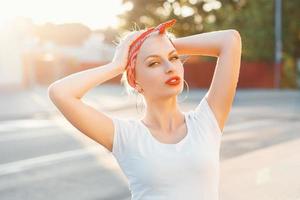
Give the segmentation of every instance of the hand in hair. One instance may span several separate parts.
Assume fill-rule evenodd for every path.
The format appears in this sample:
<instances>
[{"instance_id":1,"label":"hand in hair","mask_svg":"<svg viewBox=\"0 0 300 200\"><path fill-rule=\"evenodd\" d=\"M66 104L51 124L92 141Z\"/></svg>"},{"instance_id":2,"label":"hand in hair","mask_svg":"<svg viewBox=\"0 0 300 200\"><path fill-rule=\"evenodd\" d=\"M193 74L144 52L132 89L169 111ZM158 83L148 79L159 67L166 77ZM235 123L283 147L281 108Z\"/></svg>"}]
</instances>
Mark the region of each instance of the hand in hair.
<instances>
[{"instance_id":1,"label":"hand in hair","mask_svg":"<svg viewBox=\"0 0 300 200\"><path fill-rule=\"evenodd\" d=\"M143 31L132 31L122 39L116 47L115 53L113 58L112 61L117 67L123 69L121 70L122 72L124 71L128 61L128 56L129 48L131 44Z\"/></svg>"}]
</instances>

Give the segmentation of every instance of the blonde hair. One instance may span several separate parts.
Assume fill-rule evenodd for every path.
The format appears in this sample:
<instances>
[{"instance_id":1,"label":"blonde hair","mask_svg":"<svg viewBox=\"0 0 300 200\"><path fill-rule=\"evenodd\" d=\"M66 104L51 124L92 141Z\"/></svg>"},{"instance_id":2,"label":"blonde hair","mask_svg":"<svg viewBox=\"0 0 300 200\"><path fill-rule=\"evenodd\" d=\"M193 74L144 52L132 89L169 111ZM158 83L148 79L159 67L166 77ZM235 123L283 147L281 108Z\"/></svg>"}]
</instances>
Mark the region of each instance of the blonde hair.
<instances>
[{"instance_id":1,"label":"blonde hair","mask_svg":"<svg viewBox=\"0 0 300 200\"><path fill-rule=\"evenodd\" d=\"M125 70L122 74L121 81L120 79L121 85L123 85L124 86L126 94L129 96L136 96L136 98L141 94L131 86L128 81L127 76L127 70ZM126 38L128 36L134 32L144 30L145 32L147 28L141 29L140 28L136 23L132 31L127 31L117 38L118 39L118 43L113 42L116 44L116 45ZM166 29L165 33L170 40L172 40L176 39L175 35L167 30ZM179 57L182 63L184 64L185 62L190 56L186 55L179 55ZM141 95L142 97L143 106L145 106L145 100L143 95Z\"/></svg>"}]
</instances>

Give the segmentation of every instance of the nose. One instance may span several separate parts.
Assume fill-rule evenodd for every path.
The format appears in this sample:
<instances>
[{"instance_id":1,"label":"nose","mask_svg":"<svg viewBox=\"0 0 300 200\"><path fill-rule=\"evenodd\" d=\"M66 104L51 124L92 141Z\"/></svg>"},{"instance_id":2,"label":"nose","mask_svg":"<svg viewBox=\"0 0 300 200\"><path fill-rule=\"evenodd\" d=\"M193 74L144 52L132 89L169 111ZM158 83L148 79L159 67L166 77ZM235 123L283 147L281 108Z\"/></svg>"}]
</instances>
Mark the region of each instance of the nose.
<instances>
[{"instance_id":1,"label":"nose","mask_svg":"<svg viewBox=\"0 0 300 200\"><path fill-rule=\"evenodd\" d=\"M171 72L169 71L174 71L175 67L174 63L170 62L171 61L166 61L164 64L166 74L167 73Z\"/></svg>"}]
</instances>

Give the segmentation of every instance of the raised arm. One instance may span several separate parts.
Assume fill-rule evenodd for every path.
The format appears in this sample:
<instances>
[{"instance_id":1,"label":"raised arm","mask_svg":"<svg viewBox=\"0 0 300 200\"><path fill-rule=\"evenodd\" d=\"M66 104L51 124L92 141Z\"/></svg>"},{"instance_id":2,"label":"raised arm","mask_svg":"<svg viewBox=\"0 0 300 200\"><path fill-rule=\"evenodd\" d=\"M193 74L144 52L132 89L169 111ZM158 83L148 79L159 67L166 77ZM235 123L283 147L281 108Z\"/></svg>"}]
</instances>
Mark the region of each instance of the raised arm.
<instances>
[{"instance_id":1,"label":"raised arm","mask_svg":"<svg viewBox=\"0 0 300 200\"><path fill-rule=\"evenodd\" d=\"M207 93L205 96L209 105L214 113L221 129L222 132L229 114L232 105L236 90L240 70L241 50L242 46L239 32L233 29L209 32L174 39L173 42L179 54L200 55L213 56L218 58L211 84Z\"/></svg>"},{"instance_id":2,"label":"raised arm","mask_svg":"<svg viewBox=\"0 0 300 200\"><path fill-rule=\"evenodd\" d=\"M102 145L109 150L111 150L112 146L114 127L112 119L108 117L105 113L101 112L90 106L81 101L81 99L86 92L93 87L98 85L118 75L120 71L112 63L109 64L90 69L73 74L66 77L51 84L48 89L48 93L51 100L68 121L75 127L90 138Z\"/></svg>"},{"instance_id":3,"label":"raised arm","mask_svg":"<svg viewBox=\"0 0 300 200\"><path fill-rule=\"evenodd\" d=\"M92 139L102 145L110 151L112 151L114 132L114 125L112 119L104 113L82 102L81 99L90 89L122 73L125 69L128 48L130 43L139 33L135 33L130 35L117 46L114 58L111 62L105 65L90 69L75 73L54 82L48 88L48 95L52 101L60 111L73 126Z\"/></svg>"}]
</instances>

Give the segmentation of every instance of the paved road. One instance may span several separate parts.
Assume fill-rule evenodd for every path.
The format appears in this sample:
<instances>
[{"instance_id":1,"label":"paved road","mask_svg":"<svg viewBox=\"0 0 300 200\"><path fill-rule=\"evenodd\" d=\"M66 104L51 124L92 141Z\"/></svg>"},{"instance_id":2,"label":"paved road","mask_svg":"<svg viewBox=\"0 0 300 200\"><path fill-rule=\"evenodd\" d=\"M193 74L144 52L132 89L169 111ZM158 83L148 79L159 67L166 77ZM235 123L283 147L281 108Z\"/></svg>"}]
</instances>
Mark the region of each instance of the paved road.
<instances>
[{"instance_id":1,"label":"paved road","mask_svg":"<svg viewBox=\"0 0 300 200\"><path fill-rule=\"evenodd\" d=\"M16 93L5 93L5 96L1 96L0 133L0 199L14 200L57 199L96 199L130 199L130 193L127 187L127 181L112 155L105 149L78 131L58 113L46 96L42 87L35 90ZM299 92L291 91L243 90L237 92L231 112L222 137L221 154L221 188L220 195L222 200L243 199L253 199L268 200L279 199L300 200L300 195L299 178L300 157L296 156L300 149L300 97ZM139 117L142 115L136 113L134 100L124 100L119 88L103 88L91 91L83 101L111 115L122 117ZM205 93L205 90L196 90L191 92L188 100L180 105L184 111L194 108Z\"/></svg>"}]
</instances>

